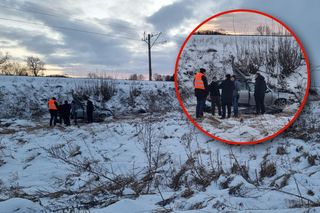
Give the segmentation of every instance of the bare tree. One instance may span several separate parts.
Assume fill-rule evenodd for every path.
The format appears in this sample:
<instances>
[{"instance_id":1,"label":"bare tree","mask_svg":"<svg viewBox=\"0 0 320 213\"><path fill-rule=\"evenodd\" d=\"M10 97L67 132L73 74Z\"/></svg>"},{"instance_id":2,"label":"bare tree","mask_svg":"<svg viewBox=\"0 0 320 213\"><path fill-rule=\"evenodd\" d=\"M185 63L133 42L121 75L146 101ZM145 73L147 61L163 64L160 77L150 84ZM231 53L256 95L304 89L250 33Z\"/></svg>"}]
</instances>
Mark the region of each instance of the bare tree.
<instances>
[{"instance_id":1,"label":"bare tree","mask_svg":"<svg viewBox=\"0 0 320 213\"><path fill-rule=\"evenodd\" d=\"M2 54L4 53L0 52L0 61L1 73L6 75L5 70L4 72L4 67L8 61L9 60L9 56L8 53Z\"/></svg>"},{"instance_id":2,"label":"bare tree","mask_svg":"<svg viewBox=\"0 0 320 213\"><path fill-rule=\"evenodd\" d=\"M6 75L11 75L22 76L26 76L28 75L28 71L27 67L24 66L17 62L9 62L2 65L2 73Z\"/></svg>"},{"instance_id":3,"label":"bare tree","mask_svg":"<svg viewBox=\"0 0 320 213\"><path fill-rule=\"evenodd\" d=\"M138 75L137 74L133 74L129 76L129 80L138 80Z\"/></svg>"},{"instance_id":4,"label":"bare tree","mask_svg":"<svg viewBox=\"0 0 320 213\"><path fill-rule=\"evenodd\" d=\"M154 73L154 80L157 81L163 81L163 76L161 76L161 75L156 73L155 75Z\"/></svg>"},{"instance_id":5,"label":"bare tree","mask_svg":"<svg viewBox=\"0 0 320 213\"><path fill-rule=\"evenodd\" d=\"M2 64L8 61L9 59L9 54L8 53L2 54L4 53L0 52L0 64Z\"/></svg>"},{"instance_id":6,"label":"bare tree","mask_svg":"<svg viewBox=\"0 0 320 213\"><path fill-rule=\"evenodd\" d=\"M27 57L27 66L34 76L36 76L36 77L43 74L42 72L45 70L44 65L45 65L43 61L41 61L41 59L37 57L29 56L31 57Z\"/></svg>"},{"instance_id":7,"label":"bare tree","mask_svg":"<svg viewBox=\"0 0 320 213\"><path fill-rule=\"evenodd\" d=\"M93 79L98 79L99 77L96 73L92 72L89 72L87 75L88 78Z\"/></svg>"},{"instance_id":8,"label":"bare tree","mask_svg":"<svg viewBox=\"0 0 320 213\"><path fill-rule=\"evenodd\" d=\"M144 80L145 79L144 75L140 74L138 76L138 80Z\"/></svg>"},{"instance_id":9,"label":"bare tree","mask_svg":"<svg viewBox=\"0 0 320 213\"><path fill-rule=\"evenodd\" d=\"M258 33L260 36L267 35L272 35L272 31L270 27L267 25L259 25L256 29Z\"/></svg>"},{"instance_id":10,"label":"bare tree","mask_svg":"<svg viewBox=\"0 0 320 213\"><path fill-rule=\"evenodd\" d=\"M128 80L144 80L144 76L141 74L137 75L139 74L133 74L129 76Z\"/></svg>"}]
</instances>

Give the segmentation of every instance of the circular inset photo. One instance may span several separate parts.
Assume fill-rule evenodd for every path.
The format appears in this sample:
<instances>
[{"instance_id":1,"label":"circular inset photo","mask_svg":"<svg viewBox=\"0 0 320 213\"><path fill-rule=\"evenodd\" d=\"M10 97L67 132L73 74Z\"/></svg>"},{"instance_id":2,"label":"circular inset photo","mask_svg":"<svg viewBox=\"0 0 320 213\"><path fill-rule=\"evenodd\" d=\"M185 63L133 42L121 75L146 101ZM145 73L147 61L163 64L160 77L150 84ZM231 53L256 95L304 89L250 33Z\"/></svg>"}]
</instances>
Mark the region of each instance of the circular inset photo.
<instances>
[{"instance_id":1,"label":"circular inset photo","mask_svg":"<svg viewBox=\"0 0 320 213\"><path fill-rule=\"evenodd\" d=\"M308 94L310 78L309 62L303 46L295 34L284 24L279 20L267 14L258 11L248 10L233 10L218 14L207 19L191 32L181 47L176 63L175 72L175 86L178 99L186 115L195 126L207 135L217 140L231 144L256 144L273 138L290 126L300 113L305 104Z\"/></svg>"}]
</instances>

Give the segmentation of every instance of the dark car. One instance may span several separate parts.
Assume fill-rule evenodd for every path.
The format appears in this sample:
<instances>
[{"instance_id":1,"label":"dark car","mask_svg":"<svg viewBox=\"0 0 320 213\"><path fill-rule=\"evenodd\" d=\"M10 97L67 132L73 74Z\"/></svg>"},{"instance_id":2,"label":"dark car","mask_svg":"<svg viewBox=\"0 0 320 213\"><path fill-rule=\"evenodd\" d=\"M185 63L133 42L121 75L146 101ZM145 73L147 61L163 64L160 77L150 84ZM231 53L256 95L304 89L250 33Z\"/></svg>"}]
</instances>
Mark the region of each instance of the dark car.
<instances>
[{"instance_id":1,"label":"dark car","mask_svg":"<svg viewBox=\"0 0 320 213\"><path fill-rule=\"evenodd\" d=\"M86 106L85 101L81 101L75 98L74 97L75 104L76 102L76 107L77 119L82 119L86 121L87 119ZM93 116L93 121L98 122L100 122L104 120L107 116L107 114L96 109L99 109L96 107L94 107Z\"/></svg>"}]
</instances>

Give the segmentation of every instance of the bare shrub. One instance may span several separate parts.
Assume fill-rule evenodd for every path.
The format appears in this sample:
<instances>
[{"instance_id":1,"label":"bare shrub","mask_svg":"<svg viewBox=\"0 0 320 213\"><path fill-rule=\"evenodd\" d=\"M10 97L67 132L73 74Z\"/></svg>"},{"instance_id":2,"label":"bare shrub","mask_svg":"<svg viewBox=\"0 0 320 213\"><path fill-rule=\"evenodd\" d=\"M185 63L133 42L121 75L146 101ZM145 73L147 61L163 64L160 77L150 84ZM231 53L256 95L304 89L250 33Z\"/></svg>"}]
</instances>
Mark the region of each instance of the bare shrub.
<instances>
[{"instance_id":1,"label":"bare shrub","mask_svg":"<svg viewBox=\"0 0 320 213\"><path fill-rule=\"evenodd\" d=\"M107 101L111 99L114 95L116 91L115 85L114 82L105 80L104 79L100 79L100 83L99 87L100 91L100 95L102 96L102 100L105 101Z\"/></svg>"},{"instance_id":2,"label":"bare shrub","mask_svg":"<svg viewBox=\"0 0 320 213\"><path fill-rule=\"evenodd\" d=\"M187 157L187 160L177 169L173 171L171 179L170 188L177 190L184 186L188 188L192 186L199 187L204 190L208 185L210 185L212 181L218 180L221 174L224 174L224 171L221 166L221 162L219 158L219 153L215 157L212 152L200 148L199 143L197 149L192 148L192 142L194 139L195 129L189 127L191 131L185 134L181 137L181 143L184 145ZM209 158L209 165L202 161L204 155ZM214 157L218 158L215 162Z\"/></svg>"},{"instance_id":3,"label":"bare shrub","mask_svg":"<svg viewBox=\"0 0 320 213\"><path fill-rule=\"evenodd\" d=\"M73 90L73 94L78 100L82 101L86 100L91 96L95 96L95 97L100 99L105 102L111 99L115 94L117 90L115 84L113 80L109 80L104 78L101 78L98 80L91 81L81 85L76 85L75 89Z\"/></svg>"},{"instance_id":4,"label":"bare shrub","mask_svg":"<svg viewBox=\"0 0 320 213\"><path fill-rule=\"evenodd\" d=\"M248 75L251 74L255 74L265 62L265 59L262 48L263 48L263 40L260 38L257 39L252 41L254 42L252 43L243 43L239 44L236 40L236 55L235 59L237 59L233 62L236 67L237 67L244 73ZM253 44L253 43L257 43L257 45ZM231 59L234 60L234 58Z\"/></svg>"},{"instance_id":5,"label":"bare shrub","mask_svg":"<svg viewBox=\"0 0 320 213\"><path fill-rule=\"evenodd\" d=\"M291 174L289 173L285 173L287 174L280 175L280 176L275 178L270 184L270 186L275 187L278 189L280 189L288 185L288 182L291 176Z\"/></svg>"},{"instance_id":6,"label":"bare shrub","mask_svg":"<svg viewBox=\"0 0 320 213\"><path fill-rule=\"evenodd\" d=\"M51 158L59 160L63 162L70 167L71 174L68 181L61 179L61 184L71 183L68 187L73 186L71 190L54 191L38 190L36 197L47 197L55 200L55 204L46 206L51 211L60 211L61 209L68 212L71 209L82 210L102 206L100 205L107 206L119 200L123 196L129 196L122 194L126 188L131 188L139 193L145 186L144 180L139 178L134 172L131 174L117 174L113 172L112 167L108 169L104 162L99 159L98 156L93 156L90 150L87 153L91 156L83 156L78 145L72 145L72 141L68 141L64 144L58 144L48 148L42 147L48 154ZM84 174L88 177L83 185L77 187L72 180L72 178L78 179L80 174ZM138 190L138 186L143 186L141 190ZM61 198L61 202L56 202Z\"/></svg>"},{"instance_id":7,"label":"bare shrub","mask_svg":"<svg viewBox=\"0 0 320 213\"><path fill-rule=\"evenodd\" d=\"M241 189L241 188L243 185L243 183L240 183L234 186L230 187L228 192L230 193L228 194L234 196L239 197L243 197L244 195L244 194Z\"/></svg>"},{"instance_id":8,"label":"bare shrub","mask_svg":"<svg viewBox=\"0 0 320 213\"><path fill-rule=\"evenodd\" d=\"M182 192L181 197L185 198L189 198L192 197L193 193L194 195L194 192L189 186L187 189Z\"/></svg>"},{"instance_id":9,"label":"bare shrub","mask_svg":"<svg viewBox=\"0 0 320 213\"><path fill-rule=\"evenodd\" d=\"M155 112L162 112L167 110L171 110L176 106L176 102L172 102L176 100L169 97L168 94L166 91L160 89L156 89L158 90L148 91L144 92L142 96L145 100L146 101L147 111L152 113Z\"/></svg>"},{"instance_id":10,"label":"bare shrub","mask_svg":"<svg viewBox=\"0 0 320 213\"><path fill-rule=\"evenodd\" d=\"M133 85L131 85L129 90L129 94L128 101L129 106L133 106L134 107L135 105L136 96L137 98L140 94L141 96L141 90L136 87Z\"/></svg>"},{"instance_id":11,"label":"bare shrub","mask_svg":"<svg viewBox=\"0 0 320 213\"><path fill-rule=\"evenodd\" d=\"M301 65L302 57L302 53L300 48L296 41L291 37L287 36L283 36L278 38L278 60L280 65L282 69L281 73L282 77L284 77L288 76L292 73Z\"/></svg>"},{"instance_id":12,"label":"bare shrub","mask_svg":"<svg viewBox=\"0 0 320 213\"><path fill-rule=\"evenodd\" d=\"M147 164L146 173L142 180L146 186L146 193L149 193L150 188L155 179L155 175L159 172L159 168L165 164L167 160L167 155L162 152L162 137L156 132L157 126L154 122L152 117L150 115L145 119L143 119L140 126L138 126L138 140L142 143L143 147L143 151L145 155L147 160Z\"/></svg>"},{"instance_id":13,"label":"bare shrub","mask_svg":"<svg viewBox=\"0 0 320 213\"><path fill-rule=\"evenodd\" d=\"M183 103L187 104L188 103L188 99L192 97L194 94L193 89L185 87L183 87L179 86L179 91L180 97L183 102Z\"/></svg>"},{"instance_id":14,"label":"bare shrub","mask_svg":"<svg viewBox=\"0 0 320 213\"><path fill-rule=\"evenodd\" d=\"M234 178L234 177L231 176L225 179L225 180L220 183L220 187L221 189L225 189L229 188L229 184L231 183Z\"/></svg>"},{"instance_id":15,"label":"bare shrub","mask_svg":"<svg viewBox=\"0 0 320 213\"><path fill-rule=\"evenodd\" d=\"M231 168L231 173L236 174L238 174L242 176L246 179L249 179L249 175L247 166L245 165L240 165L237 163L233 163L232 167Z\"/></svg>"},{"instance_id":16,"label":"bare shrub","mask_svg":"<svg viewBox=\"0 0 320 213\"><path fill-rule=\"evenodd\" d=\"M188 158L186 162L182 165L176 174L173 175L170 186L172 188L175 190L177 190L181 187L182 183L181 184L183 175L185 175L187 171L191 169L191 165L194 164L194 159L192 158Z\"/></svg>"},{"instance_id":17,"label":"bare shrub","mask_svg":"<svg viewBox=\"0 0 320 213\"><path fill-rule=\"evenodd\" d=\"M276 175L277 170L276 167L276 163L272 162L264 161L260 166L260 177L261 179L265 177L274 177L272 176Z\"/></svg>"},{"instance_id":18,"label":"bare shrub","mask_svg":"<svg viewBox=\"0 0 320 213\"><path fill-rule=\"evenodd\" d=\"M279 155L283 155L287 154L285 148L286 147L281 146L277 148L276 154Z\"/></svg>"},{"instance_id":19,"label":"bare shrub","mask_svg":"<svg viewBox=\"0 0 320 213\"><path fill-rule=\"evenodd\" d=\"M266 55L266 70L267 74L268 74L273 77L277 77L275 70L278 63L278 54L276 49L275 48L275 42L273 39L272 42L271 47L267 50Z\"/></svg>"},{"instance_id":20,"label":"bare shrub","mask_svg":"<svg viewBox=\"0 0 320 213\"><path fill-rule=\"evenodd\" d=\"M317 155L308 155L307 159L309 164L309 165L314 166L316 163Z\"/></svg>"}]
</instances>

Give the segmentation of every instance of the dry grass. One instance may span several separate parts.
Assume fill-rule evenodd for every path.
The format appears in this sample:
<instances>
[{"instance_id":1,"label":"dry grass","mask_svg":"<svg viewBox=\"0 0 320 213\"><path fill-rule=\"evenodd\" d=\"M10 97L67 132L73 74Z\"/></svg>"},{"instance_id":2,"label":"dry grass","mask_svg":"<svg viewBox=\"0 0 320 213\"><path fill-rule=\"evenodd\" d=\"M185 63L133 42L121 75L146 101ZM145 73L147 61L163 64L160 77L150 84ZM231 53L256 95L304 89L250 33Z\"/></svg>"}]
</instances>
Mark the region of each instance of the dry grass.
<instances>
[{"instance_id":1,"label":"dry grass","mask_svg":"<svg viewBox=\"0 0 320 213\"><path fill-rule=\"evenodd\" d=\"M261 179L265 177L274 177L272 176L276 175L277 170L276 165L277 164L273 162L269 162L265 161L260 165L260 177Z\"/></svg>"}]
</instances>

